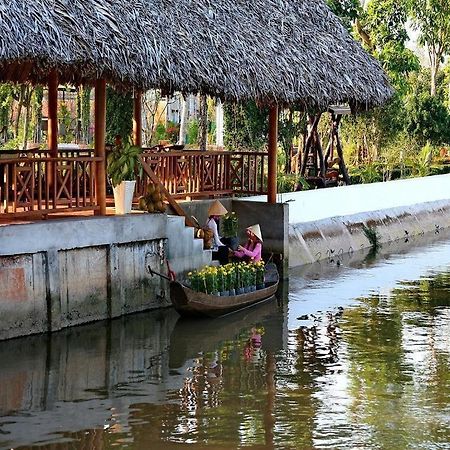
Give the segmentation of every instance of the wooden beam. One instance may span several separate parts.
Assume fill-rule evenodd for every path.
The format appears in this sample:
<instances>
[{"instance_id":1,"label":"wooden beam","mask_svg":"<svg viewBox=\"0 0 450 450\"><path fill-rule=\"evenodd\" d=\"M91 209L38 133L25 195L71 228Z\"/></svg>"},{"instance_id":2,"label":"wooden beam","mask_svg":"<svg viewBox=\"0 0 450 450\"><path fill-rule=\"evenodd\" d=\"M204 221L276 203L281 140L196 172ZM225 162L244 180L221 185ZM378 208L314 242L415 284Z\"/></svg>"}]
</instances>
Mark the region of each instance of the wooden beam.
<instances>
[{"instance_id":1,"label":"wooden beam","mask_svg":"<svg viewBox=\"0 0 450 450\"><path fill-rule=\"evenodd\" d=\"M133 143L137 146L142 147L142 95L140 91L135 91L134 96L134 100L133 123Z\"/></svg>"},{"instance_id":2,"label":"wooden beam","mask_svg":"<svg viewBox=\"0 0 450 450\"><path fill-rule=\"evenodd\" d=\"M57 158L58 154L58 120L57 116L58 102L58 77L57 72L53 70L50 72L48 80L48 129L47 134L48 146L51 157Z\"/></svg>"},{"instance_id":3,"label":"wooden beam","mask_svg":"<svg viewBox=\"0 0 450 450\"><path fill-rule=\"evenodd\" d=\"M277 186L277 160L278 138L278 106L277 105L270 107L269 114L269 128L268 151L268 203L276 204Z\"/></svg>"},{"instance_id":4,"label":"wooden beam","mask_svg":"<svg viewBox=\"0 0 450 450\"><path fill-rule=\"evenodd\" d=\"M339 126L341 119L342 116L338 115L336 117L335 138L336 136L336 148L338 155L340 159L339 164L340 170L343 176L344 180L347 185L350 185L351 183L345 163L344 158L343 151L339 135Z\"/></svg>"},{"instance_id":5,"label":"wooden beam","mask_svg":"<svg viewBox=\"0 0 450 450\"><path fill-rule=\"evenodd\" d=\"M317 152L319 160L319 167L320 177L325 178L326 168L324 158L323 150L321 142L320 136L317 129L316 128L315 135L315 145Z\"/></svg>"},{"instance_id":6,"label":"wooden beam","mask_svg":"<svg viewBox=\"0 0 450 450\"><path fill-rule=\"evenodd\" d=\"M303 176L305 175L308 159L308 157L319 122L322 114L318 114L320 115L314 116L309 115L308 118L309 123L308 130L308 135L305 143L302 160L300 175Z\"/></svg>"},{"instance_id":7,"label":"wooden beam","mask_svg":"<svg viewBox=\"0 0 450 450\"><path fill-rule=\"evenodd\" d=\"M106 125L106 83L105 79L97 79L95 85L95 129L94 140L95 156L102 158L99 162L96 163L96 185L97 205L100 207L96 214L104 216L106 213L106 154L105 147Z\"/></svg>"}]
</instances>

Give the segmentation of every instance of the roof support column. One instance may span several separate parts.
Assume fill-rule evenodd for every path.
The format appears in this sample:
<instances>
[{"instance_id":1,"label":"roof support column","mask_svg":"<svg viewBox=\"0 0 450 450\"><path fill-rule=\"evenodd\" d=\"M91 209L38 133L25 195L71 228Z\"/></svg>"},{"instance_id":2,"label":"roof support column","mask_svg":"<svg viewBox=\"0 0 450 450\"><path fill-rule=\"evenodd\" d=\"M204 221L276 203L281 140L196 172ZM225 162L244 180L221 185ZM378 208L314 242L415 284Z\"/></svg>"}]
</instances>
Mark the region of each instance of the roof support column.
<instances>
[{"instance_id":1,"label":"roof support column","mask_svg":"<svg viewBox=\"0 0 450 450\"><path fill-rule=\"evenodd\" d=\"M48 125L47 138L48 148L50 152L51 157L57 158L58 154L58 120L57 116L58 102L58 76L56 71L52 70L49 75L48 82Z\"/></svg>"},{"instance_id":2,"label":"roof support column","mask_svg":"<svg viewBox=\"0 0 450 450\"><path fill-rule=\"evenodd\" d=\"M135 146L142 147L142 93L139 91L134 91L134 100L133 123L133 142Z\"/></svg>"},{"instance_id":3,"label":"roof support column","mask_svg":"<svg viewBox=\"0 0 450 450\"><path fill-rule=\"evenodd\" d=\"M278 106L276 105L270 107L269 114L268 158L268 203L276 203L277 185L277 155L278 133Z\"/></svg>"},{"instance_id":4,"label":"roof support column","mask_svg":"<svg viewBox=\"0 0 450 450\"><path fill-rule=\"evenodd\" d=\"M95 134L94 138L95 146L95 156L103 159L96 163L96 188L98 211L96 211L96 215L106 215L106 165L105 156L106 116L106 79L97 79L95 85Z\"/></svg>"}]
</instances>

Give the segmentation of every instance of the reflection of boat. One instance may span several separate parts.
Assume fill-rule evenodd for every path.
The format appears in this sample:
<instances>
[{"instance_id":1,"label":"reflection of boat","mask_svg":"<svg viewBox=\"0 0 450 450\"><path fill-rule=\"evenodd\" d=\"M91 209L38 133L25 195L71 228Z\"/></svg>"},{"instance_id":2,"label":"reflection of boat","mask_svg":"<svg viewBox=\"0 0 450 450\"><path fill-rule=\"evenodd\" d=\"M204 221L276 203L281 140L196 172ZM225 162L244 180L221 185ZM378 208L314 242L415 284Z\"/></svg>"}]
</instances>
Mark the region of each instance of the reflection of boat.
<instances>
[{"instance_id":1,"label":"reflection of boat","mask_svg":"<svg viewBox=\"0 0 450 450\"><path fill-rule=\"evenodd\" d=\"M205 317L217 317L237 311L271 299L277 291L279 280L278 272L274 263L266 264L265 287L255 291L233 296L219 296L197 292L178 282L174 281L170 282L170 291L171 301L178 313L184 316Z\"/></svg>"},{"instance_id":2,"label":"reflection of boat","mask_svg":"<svg viewBox=\"0 0 450 450\"><path fill-rule=\"evenodd\" d=\"M187 318L179 318L170 337L169 368L180 368L186 360L197 357L199 353L213 352L217 350L221 345L228 341L235 341L242 332L249 332L252 326L261 325L266 329L263 338L263 347L277 352L282 346L283 322L284 318L277 301L266 302L255 308L251 308L239 311L232 315L208 320L203 320L200 327L198 320Z\"/></svg>"}]
</instances>

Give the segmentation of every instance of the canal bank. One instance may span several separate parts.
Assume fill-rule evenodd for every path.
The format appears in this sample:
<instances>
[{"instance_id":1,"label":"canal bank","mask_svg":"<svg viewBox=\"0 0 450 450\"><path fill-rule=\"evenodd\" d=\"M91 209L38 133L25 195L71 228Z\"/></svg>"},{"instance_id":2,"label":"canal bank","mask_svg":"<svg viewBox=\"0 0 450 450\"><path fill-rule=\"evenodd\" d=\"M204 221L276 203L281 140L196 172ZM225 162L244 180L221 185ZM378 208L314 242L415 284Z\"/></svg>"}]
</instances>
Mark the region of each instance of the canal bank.
<instances>
[{"instance_id":1,"label":"canal bank","mask_svg":"<svg viewBox=\"0 0 450 450\"><path fill-rule=\"evenodd\" d=\"M0 340L37 333L52 331L88 322L110 319L127 314L170 306L167 280L150 274L149 268L157 272L166 272L166 259L170 260L172 269L181 277L189 270L209 264L211 260L211 251L203 251L203 241L194 237L194 229L185 226L184 218L162 214L150 214L136 213L119 216L68 218L0 226Z\"/></svg>"},{"instance_id":2,"label":"canal bank","mask_svg":"<svg viewBox=\"0 0 450 450\"><path fill-rule=\"evenodd\" d=\"M283 248L288 248L289 267L299 266L330 258L337 255L347 254L373 246L365 232L365 228L376 233L380 244L385 244L429 233L437 234L442 230L450 227L450 174L422 178L406 179L380 183L347 186L325 189L282 194L277 197L278 203L290 205L287 215L288 225L288 234L279 239L288 239ZM246 198L246 202L266 202L265 196Z\"/></svg>"}]
</instances>

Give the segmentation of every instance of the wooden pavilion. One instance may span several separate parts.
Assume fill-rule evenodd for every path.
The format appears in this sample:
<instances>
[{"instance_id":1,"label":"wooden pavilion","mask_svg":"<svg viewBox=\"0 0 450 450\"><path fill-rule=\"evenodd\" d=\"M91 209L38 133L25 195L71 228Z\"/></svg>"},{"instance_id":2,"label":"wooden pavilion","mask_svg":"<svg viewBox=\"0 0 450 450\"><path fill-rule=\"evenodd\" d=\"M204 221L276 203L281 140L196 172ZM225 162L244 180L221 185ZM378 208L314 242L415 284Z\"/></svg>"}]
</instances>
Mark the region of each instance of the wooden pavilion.
<instances>
[{"instance_id":1,"label":"wooden pavilion","mask_svg":"<svg viewBox=\"0 0 450 450\"><path fill-rule=\"evenodd\" d=\"M100 215L106 214L105 126L105 88L108 83L120 89L134 90L135 106L134 141L141 145L140 92L150 88L158 88L167 93L178 91L189 93L201 92L223 100L236 102L254 99L260 104L270 106L268 158L268 201L276 202L276 163L278 106L295 103L305 110L318 112L326 110L330 104L346 102L355 111L384 103L392 94L387 78L379 64L356 43L322 0L311 1L299 0L275 2L271 0L254 0L245 3L220 0L213 4L202 0L131 0L75 0L69 3L61 0L28 2L23 0L1 1L0 16L0 82L45 84L49 87L48 150L37 154L1 160L0 216L12 217L18 214L46 214L66 208L72 210L93 210ZM57 89L59 83L95 85L95 146L93 154L79 156L65 155L58 151L57 136ZM213 163L226 156L214 155ZM7 207L9 202L14 203L12 210Z\"/></svg>"}]
</instances>

